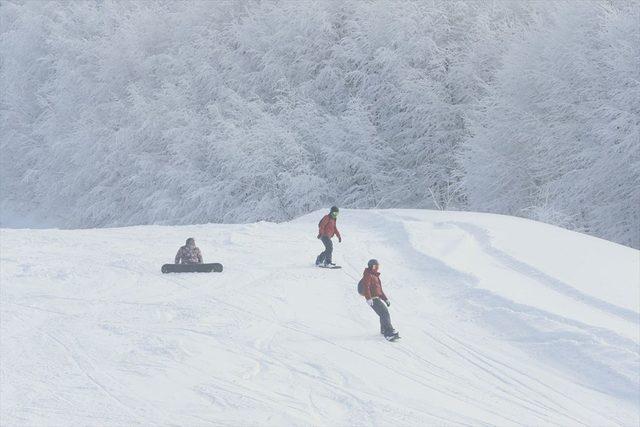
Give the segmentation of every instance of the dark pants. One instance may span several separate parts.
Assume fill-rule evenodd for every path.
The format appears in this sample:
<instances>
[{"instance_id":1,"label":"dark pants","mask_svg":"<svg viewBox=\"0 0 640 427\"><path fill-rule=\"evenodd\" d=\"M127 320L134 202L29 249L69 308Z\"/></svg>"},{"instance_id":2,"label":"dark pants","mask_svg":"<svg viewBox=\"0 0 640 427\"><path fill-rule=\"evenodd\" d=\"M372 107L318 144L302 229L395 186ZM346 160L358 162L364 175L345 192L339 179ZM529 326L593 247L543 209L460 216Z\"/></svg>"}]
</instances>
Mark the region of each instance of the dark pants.
<instances>
[{"instance_id":1,"label":"dark pants","mask_svg":"<svg viewBox=\"0 0 640 427\"><path fill-rule=\"evenodd\" d=\"M316 264L327 263L327 264L332 262L332 258L333 244L330 238L325 236L321 236L321 240L325 247L325 250L318 256L316 260Z\"/></svg>"},{"instance_id":2,"label":"dark pants","mask_svg":"<svg viewBox=\"0 0 640 427\"><path fill-rule=\"evenodd\" d=\"M380 319L381 333L386 336L392 335L395 331L391 324L389 311L384 301L378 298L373 298L373 304L372 308L378 315Z\"/></svg>"}]
</instances>

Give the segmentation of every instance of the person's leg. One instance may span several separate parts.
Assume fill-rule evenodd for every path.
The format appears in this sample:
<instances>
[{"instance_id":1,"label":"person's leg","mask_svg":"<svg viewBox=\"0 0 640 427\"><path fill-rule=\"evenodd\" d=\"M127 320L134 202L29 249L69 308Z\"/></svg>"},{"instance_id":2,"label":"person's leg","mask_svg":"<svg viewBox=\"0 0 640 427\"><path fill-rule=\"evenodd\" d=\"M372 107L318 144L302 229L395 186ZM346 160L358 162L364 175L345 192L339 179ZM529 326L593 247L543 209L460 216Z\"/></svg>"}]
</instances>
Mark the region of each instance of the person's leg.
<instances>
[{"instance_id":1,"label":"person's leg","mask_svg":"<svg viewBox=\"0 0 640 427\"><path fill-rule=\"evenodd\" d=\"M328 237L324 236L321 238L324 245L325 245L324 260L325 263L328 264L332 262L332 255L333 245L332 240Z\"/></svg>"},{"instance_id":2,"label":"person's leg","mask_svg":"<svg viewBox=\"0 0 640 427\"><path fill-rule=\"evenodd\" d=\"M373 308L375 312L379 315L380 319L381 330L386 337L391 334L395 331L390 321L390 315L388 309L386 305L383 301L378 298L373 298Z\"/></svg>"},{"instance_id":3,"label":"person's leg","mask_svg":"<svg viewBox=\"0 0 640 427\"><path fill-rule=\"evenodd\" d=\"M319 254L316 260L316 265L319 265L325 262L326 262L327 244L325 240L327 238L323 236L321 238L321 242L324 244L325 250Z\"/></svg>"}]
</instances>

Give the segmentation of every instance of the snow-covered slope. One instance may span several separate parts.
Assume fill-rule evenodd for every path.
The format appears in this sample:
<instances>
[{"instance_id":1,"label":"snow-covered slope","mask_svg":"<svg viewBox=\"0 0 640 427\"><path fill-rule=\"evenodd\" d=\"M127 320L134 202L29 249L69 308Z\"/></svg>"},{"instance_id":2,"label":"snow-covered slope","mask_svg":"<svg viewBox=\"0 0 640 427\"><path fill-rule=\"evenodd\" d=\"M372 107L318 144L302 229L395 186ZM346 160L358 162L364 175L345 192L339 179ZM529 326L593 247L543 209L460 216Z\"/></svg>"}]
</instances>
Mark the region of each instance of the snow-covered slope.
<instances>
[{"instance_id":1,"label":"snow-covered slope","mask_svg":"<svg viewBox=\"0 0 640 427\"><path fill-rule=\"evenodd\" d=\"M282 224L155 226L91 230L1 230L1 361L0 424L7 425L381 425L486 424L509 425L639 425L640 252L616 244L531 221L494 215L406 210L376 211L345 210L338 221L345 241L336 245L335 259L345 267L341 270L319 270L311 265L321 247L315 236L319 212ZM391 300L392 321L404 339L392 344L379 336L376 316L354 289L367 259L379 258L384 287ZM160 264L171 261L178 247L192 235L208 261L224 263L223 274L161 275Z\"/></svg>"}]
</instances>

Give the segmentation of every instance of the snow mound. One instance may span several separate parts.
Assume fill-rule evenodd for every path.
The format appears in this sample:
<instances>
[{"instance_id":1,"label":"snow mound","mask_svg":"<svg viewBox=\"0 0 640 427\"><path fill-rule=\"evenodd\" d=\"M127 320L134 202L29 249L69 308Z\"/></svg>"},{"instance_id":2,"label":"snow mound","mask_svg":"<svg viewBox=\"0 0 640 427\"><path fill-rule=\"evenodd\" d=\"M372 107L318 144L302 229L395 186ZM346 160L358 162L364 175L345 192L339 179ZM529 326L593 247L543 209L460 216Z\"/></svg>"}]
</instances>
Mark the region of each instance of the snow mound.
<instances>
[{"instance_id":1,"label":"snow mound","mask_svg":"<svg viewBox=\"0 0 640 427\"><path fill-rule=\"evenodd\" d=\"M314 238L320 211L283 224L156 226L85 230L1 230L0 277L0 379L0 425L24 425L388 425L479 424L638 425L640 418L640 251L529 220L487 214L406 210L344 210L338 222L345 240L336 246L335 258L343 270L315 269L312 264L322 245ZM379 258L384 288L391 300L392 322L404 338L392 344L378 334L377 317L356 292L356 284L368 258ZM207 262L222 262L226 270L221 274L160 274L160 265L170 261L186 237L194 237Z\"/></svg>"}]
</instances>

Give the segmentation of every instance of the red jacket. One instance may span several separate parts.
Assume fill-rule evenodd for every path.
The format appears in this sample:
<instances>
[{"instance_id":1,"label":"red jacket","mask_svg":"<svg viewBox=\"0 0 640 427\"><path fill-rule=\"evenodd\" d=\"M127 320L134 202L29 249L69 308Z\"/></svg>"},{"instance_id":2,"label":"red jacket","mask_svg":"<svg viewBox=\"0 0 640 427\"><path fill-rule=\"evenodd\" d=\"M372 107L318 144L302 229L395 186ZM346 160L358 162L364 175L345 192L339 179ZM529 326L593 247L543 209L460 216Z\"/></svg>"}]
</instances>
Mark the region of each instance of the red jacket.
<instances>
[{"instance_id":1,"label":"red jacket","mask_svg":"<svg viewBox=\"0 0 640 427\"><path fill-rule=\"evenodd\" d=\"M368 268L366 268L363 273L363 277L364 297L368 300L374 298L380 298L385 301L388 299L384 293L382 289L381 281L379 277L380 273L372 270Z\"/></svg>"},{"instance_id":2,"label":"red jacket","mask_svg":"<svg viewBox=\"0 0 640 427\"><path fill-rule=\"evenodd\" d=\"M330 214L326 214L322 219L319 224L319 236L323 236L331 238L335 235L341 240L341 237L336 224L336 219L332 218Z\"/></svg>"}]
</instances>

